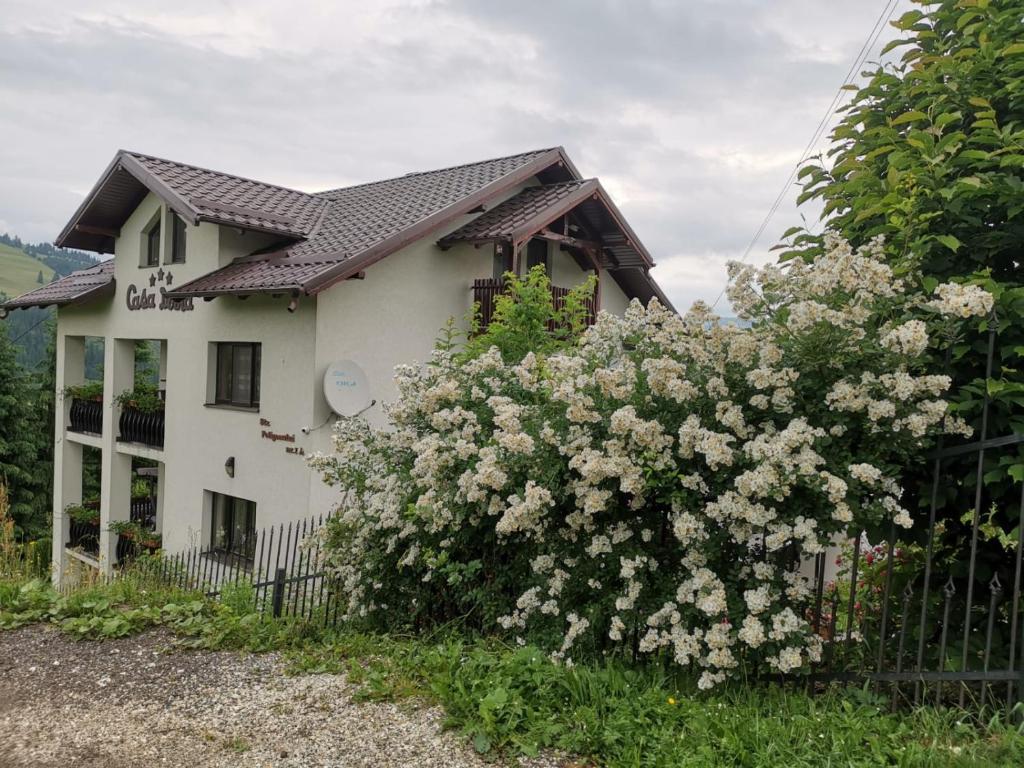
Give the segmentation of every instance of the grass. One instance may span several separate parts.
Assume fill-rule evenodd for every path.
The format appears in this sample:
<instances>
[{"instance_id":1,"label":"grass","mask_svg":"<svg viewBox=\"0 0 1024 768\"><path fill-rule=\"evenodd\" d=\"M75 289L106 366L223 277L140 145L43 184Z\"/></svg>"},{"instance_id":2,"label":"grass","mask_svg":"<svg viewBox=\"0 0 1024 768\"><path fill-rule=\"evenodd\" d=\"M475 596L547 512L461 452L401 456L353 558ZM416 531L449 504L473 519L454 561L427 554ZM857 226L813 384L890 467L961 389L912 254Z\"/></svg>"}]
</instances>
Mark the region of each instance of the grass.
<instances>
[{"instance_id":1,"label":"grass","mask_svg":"<svg viewBox=\"0 0 1024 768\"><path fill-rule=\"evenodd\" d=\"M168 627L186 647L282 652L292 673L344 672L364 699L425 701L443 706L449 727L458 729L479 751L504 756L556 748L581 757L584 765L617 766L1019 766L1024 764L1024 733L998 717L982 723L952 711L925 709L895 714L867 690L833 691L812 698L800 690L737 685L705 694L695 692L685 679L674 679L651 667L636 669L615 661L572 667L555 665L534 648L511 648L487 639L469 639L450 634L429 638L394 637L324 629L321 624L274 620L252 611L252 589L243 586L229 591L221 602L157 585L140 574L130 574L114 582L60 597L43 580L0 580L0 630L38 621L51 622L73 636L94 641L131 634L156 625Z\"/></svg>"},{"instance_id":2,"label":"grass","mask_svg":"<svg viewBox=\"0 0 1024 768\"><path fill-rule=\"evenodd\" d=\"M43 274L44 284L49 283L53 276L53 270L42 262L9 245L0 243L0 292L12 298L39 287L37 280L40 270Z\"/></svg>"}]
</instances>

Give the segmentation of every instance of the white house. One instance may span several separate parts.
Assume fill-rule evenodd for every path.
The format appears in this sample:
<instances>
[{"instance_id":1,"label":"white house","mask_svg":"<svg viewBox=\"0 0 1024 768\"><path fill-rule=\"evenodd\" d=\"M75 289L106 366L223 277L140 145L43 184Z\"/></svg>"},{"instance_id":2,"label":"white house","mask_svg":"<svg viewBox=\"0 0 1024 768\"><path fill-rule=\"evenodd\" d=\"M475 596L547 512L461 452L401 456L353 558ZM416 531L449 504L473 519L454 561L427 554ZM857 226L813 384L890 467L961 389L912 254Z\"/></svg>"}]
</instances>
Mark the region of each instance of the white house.
<instances>
[{"instance_id":1,"label":"white house","mask_svg":"<svg viewBox=\"0 0 1024 768\"><path fill-rule=\"evenodd\" d=\"M109 525L135 517L131 485L139 472L156 479L149 514L139 518L162 534L163 548L171 552L196 544L217 548L242 561L252 557L253 529L329 509L332 494L306 466L305 454L328 449L332 414L321 389L326 368L338 360L353 360L364 370L375 403L364 415L380 424L382 403L393 397L392 371L397 364L426 359L441 328L450 317L463 318L478 299L486 321L502 272L546 264L554 286L568 288L596 272L599 285L592 309L621 313L632 298L666 300L648 273L653 260L597 180L583 179L560 147L312 194L131 152L119 151L56 240L56 245L113 254L113 258L7 302L2 309L57 305L57 409L54 458L54 566L60 580L71 557L107 572L118 561L118 538ZM77 544L66 509L83 503L83 450L101 456L98 539L87 552ZM147 413L114 399L133 387L137 341L158 341L161 409ZM103 401L64 396L67 387L84 383L86 339L103 339Z\"/></svg>"}]
</instances>

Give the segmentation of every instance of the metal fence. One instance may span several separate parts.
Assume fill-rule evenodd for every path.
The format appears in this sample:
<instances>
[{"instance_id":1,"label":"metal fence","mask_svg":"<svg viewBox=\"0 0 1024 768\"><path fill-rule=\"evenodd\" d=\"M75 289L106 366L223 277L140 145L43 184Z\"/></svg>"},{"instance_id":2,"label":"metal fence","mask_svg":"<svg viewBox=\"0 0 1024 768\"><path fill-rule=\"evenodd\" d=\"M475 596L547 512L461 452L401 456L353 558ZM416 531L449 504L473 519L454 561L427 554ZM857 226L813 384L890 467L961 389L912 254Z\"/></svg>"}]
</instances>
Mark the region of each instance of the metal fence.
<instances>
[{"instance_id":1,"label":"metal fence","mask_svg":"<svg viewBox=\"0 0 1024 768\"><path fill-rule=\"evenodd\" d=\"M308 517L292 523L271 526L254 532L250 545L242 548L243 552L230 552L211 547L195 546L172 555L166 555L154 566L158 576L164 583L184 589L199 590L211 597L220 597L225 590L245 584L251 588L257 610L271 613L275 617L291 616L312 620L318 608L325 622L336 620L337 606L333 605L326 576L319 568L320 541L316 534L327 518L321 515Z\"/></svg>"},{"instance_id":2,"label":"metal fence","mask_svg":"<svg viewBox=\"0 0 1024 768\"><path fill-rule=\"evenodd\" d=\"M884 542L871 547L858 532L841 579L827 583L828 554L817 554L814 564L814 600L809 620L824 641L824 654L811 680L868 683L891 696L892 705L930 703L982 709L997 706L1011 709L1024 699L1024 645L1021 641L1021 579L1024 562L1024 489L1008 482L999 496L986 491L986 475L993 463L989 459L1024 443L1022 433L990 437L991 402L985 385L977 441L951 446L941 442L930 457L930 488L923 494L929 516L923 541L891 524ZM943 542L949 538L947 527L960 519L953 513L957 498L968 498L973 491L973 500L951 546ZM992 322L987 339L985 382L991 381L996 344L996 324ZM988 549L984 561L979 559L979 533L1000 541ZM988 523L998 515L1001 533L1010 525L1013 534L1000 533ZM952 489L966 469L967 481Z\"/></svg>"}]
</instances>

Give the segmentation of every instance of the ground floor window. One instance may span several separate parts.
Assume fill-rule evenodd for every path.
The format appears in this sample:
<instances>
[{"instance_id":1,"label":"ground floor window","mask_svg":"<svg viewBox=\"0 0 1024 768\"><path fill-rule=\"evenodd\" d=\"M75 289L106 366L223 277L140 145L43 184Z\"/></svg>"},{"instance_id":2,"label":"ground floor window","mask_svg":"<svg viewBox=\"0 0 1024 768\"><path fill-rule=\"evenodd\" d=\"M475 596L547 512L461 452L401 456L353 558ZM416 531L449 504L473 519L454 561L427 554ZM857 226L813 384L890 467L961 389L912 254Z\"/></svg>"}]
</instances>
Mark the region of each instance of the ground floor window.
<instances>
[{"instance_id":1,"label":"ground floor window","mask_svg":"<svg viewBox=\"0 0 1024 768\"><path fill-rule=\"evenodd\" d=\"M251 501L218 493L213 493L211 537L211 548L214 552L227 556L232 559L251 563L254 556L256 541L255 523L256 503Z\"/></svg>"}]
</instances>

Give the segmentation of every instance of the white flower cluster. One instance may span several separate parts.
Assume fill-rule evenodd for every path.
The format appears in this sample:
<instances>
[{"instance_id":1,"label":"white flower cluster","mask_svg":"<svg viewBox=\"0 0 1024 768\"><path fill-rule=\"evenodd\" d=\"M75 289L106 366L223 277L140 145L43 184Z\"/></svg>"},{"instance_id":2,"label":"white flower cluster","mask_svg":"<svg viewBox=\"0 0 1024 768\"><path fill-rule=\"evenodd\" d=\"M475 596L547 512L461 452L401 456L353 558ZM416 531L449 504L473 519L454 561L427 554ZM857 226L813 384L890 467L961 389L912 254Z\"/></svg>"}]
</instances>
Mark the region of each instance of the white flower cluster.
<instances>
[{"instance_id":1,"label":"white flower cluster","mask_svg":"<svg viewBox=\"0 0 1024 768\"><path fill-rule=\"evenodd\" d=\"M730 299L751 327L723 325L701 304L682 317L652 302L646 309L634 301L622 319L602 313L580 344L558 355L508 364L495 349L469 361L443 351L423 368L403 367L396 376L400 397L388 410L393 428L375 431L359 420L340 422L333 456L315 456L313 466L343 491L337 514L325 529L324 555L347 616L430 620L477 612L495 626L548 645L556 659L617 643L651 654L662 649L678 663L698 670L702 688L718 684L745 662L764 671L793 672L818 660L822 644L805 619L812 591L800 574L800 560L883 519L910 526L893 469L940 430L965 428L945 413L946 378L918 373L929 339L925 323L907 318L903 284L884 263L878 241L857 251L831 237L827 254L811 263L795 262L785 268L731 267ZM968 286L940 287L938 303L954 317L989 311L992 298Z\"/></svg>"}]
</instances>

